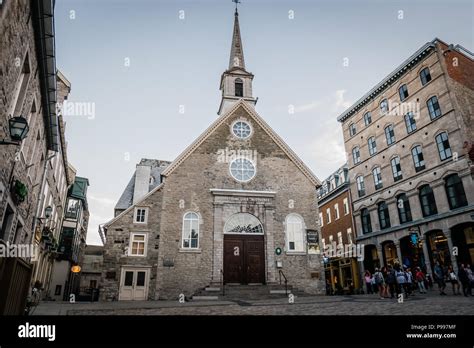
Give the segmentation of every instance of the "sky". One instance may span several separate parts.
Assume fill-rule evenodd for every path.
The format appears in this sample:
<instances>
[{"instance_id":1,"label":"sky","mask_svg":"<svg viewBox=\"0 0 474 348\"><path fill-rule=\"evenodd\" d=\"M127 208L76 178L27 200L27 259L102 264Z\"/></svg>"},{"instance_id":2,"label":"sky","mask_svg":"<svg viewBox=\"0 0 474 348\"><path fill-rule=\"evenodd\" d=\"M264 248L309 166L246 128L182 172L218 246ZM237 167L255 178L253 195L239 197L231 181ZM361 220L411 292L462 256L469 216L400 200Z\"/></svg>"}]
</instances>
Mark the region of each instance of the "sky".
<instances>
[{"instance_id":1,"label":"sky","mask_svg":"<svg viewBox=\"0 0 474 348\"><path fill-rule=\"evenodd\" d=\"M55 16L57 68L71 81L70 110L65 115L69 162L77 169L77 175L89 178L88 200L90 215L87 244L100 244L98 225L113 219L113 209L141 158L173 160L216 119L221 96L219 89L220 75L228 67L235 5L229 0L56 0ZM459 44L474 52L474 4L472 0L427 1L353 0L242 0L239 6L239 17L246 67L254 74L253 91L258 100L256 110L322 181L346 161L341 125L335 120L339 115L425 43L437 37L448 43Z\"/></svg>"}]
</instances>

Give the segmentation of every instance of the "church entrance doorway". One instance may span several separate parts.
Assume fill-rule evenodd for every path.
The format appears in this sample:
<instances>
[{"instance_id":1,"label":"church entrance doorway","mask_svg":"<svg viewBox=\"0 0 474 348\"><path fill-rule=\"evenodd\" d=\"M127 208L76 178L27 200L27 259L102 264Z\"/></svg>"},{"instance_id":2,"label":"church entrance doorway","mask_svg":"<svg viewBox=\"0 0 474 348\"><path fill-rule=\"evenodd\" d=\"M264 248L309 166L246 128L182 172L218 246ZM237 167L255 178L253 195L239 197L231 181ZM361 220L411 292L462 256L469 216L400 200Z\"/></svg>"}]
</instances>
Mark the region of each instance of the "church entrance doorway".
<instances>
[{"instance_id":1,"label":"church entrance doorway","mask_svg":"<svg viewBox=\"0 0 474 348\"><path fill-rule=\"evenodd\" d=\"M224 243L224 282L227 284L265 284L265 263L264 240L263 227L259 220L253 215L246 213L239 213L230 217L225 226Z\"/></svg>"}]
</instances>

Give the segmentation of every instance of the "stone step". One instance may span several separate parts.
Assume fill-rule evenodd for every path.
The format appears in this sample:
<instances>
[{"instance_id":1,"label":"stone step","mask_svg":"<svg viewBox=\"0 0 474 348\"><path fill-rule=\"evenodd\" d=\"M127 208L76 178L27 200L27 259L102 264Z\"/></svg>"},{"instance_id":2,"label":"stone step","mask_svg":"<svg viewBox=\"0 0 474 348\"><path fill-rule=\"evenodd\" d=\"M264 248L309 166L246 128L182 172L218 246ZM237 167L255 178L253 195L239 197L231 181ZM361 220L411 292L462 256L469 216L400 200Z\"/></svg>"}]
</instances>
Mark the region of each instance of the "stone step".
<instances>
[{"instance_id":1,"label":"stone step","mask_svg":"<svg viewBox=\"0 0 474 348\"><path fill-rule=\"evenodd\" d=\"M193 296L192 299L194 301L215 301L219 300L219 297L217 296L203 296L197 295L199 296Z\"/></svg>"},{"instance_id":2,"label":"stone step","mask_svg":"<svg viewBox=\"0 0 474 348\"><path fill-rule=\"evenodd\" d=\"M221 291L221 289L217 287L206 287L204 290L208 292L217 292Z\"/></svg>"}]
</instances>

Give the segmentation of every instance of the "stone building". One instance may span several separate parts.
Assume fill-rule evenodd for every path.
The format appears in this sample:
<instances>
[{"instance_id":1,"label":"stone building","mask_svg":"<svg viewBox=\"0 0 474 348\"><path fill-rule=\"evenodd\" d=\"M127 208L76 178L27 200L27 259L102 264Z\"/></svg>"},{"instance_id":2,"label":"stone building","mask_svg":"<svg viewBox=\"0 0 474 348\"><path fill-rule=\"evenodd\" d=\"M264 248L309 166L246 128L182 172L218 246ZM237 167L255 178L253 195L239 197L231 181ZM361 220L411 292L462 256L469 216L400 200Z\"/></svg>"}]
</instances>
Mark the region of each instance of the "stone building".
<instances>
[{"instance_id":1,"label":"stone building","mask_svg":"<svg viewBox=\"0 0 474 348\"><path fill-rule=\"evenodd\" d=\"M80 285L81 289L98 289L101 282L102 271L103 265L103 246L97 245L88 245L85 247L80 278Z\"/></svg>"},{"instance_id":2,"label":"stone building","mask_svg":"<svg viewBox=\"0 0 474 348\"><path fill-rule=\"evenodd\" d=\"M474 63L472 53L458 45L448 45L437 38L423 46L337 118L342 124L346 151L350 156L349 160L350 186L357 234L356 241L365 245L364 268L372 271L378 266L399 262L409 267L421 266L431 273L434 261L446 265L452 264L456 271L459 263L474 263L474 216L473 147Z\"/></svg>"},{"instance_id":3,"label":"stone building","mask_svg":"<svg viewBox=\"0 0 474 348\"><path fill-rule=\"evenodd\" d=\"M361 287L358 263L362 257L357 257L357 249L355 241L349 185L349 171L346 163L323 181L321 186L318 190L319 222L321 227L321 239L323 250L326 283L332 288L327 292L336 294L349 293L353 293Z\"/></svg>"},{"instance_id":4,"label":"stone building","mask_svg":"<svg viewBox=\"0 0 474 348\"><path fill-rule=\"evenodd\" d=\"M56 109L57 98L61 98L57 88L57 75L55 63L54 32L54 15L53 2L45 0L33 1L20 0L16 1L3 1L0 5L0 125L0 138L2 142L0 146L0 244L31 245L39 221L45 217L42 203L43 184L54 164L51 160L53 155L59 163L64 163L60 125ZM36 254L32 252L23 257L0 258L0 314L22 314L30 285L33 265L30 258ZM16 145L7 145L2 143L10 141L9 122L20 116L27 121L29 130L25 139Z\"/></svg>"},{"instance_id":5,"label":"stone building","mask_svg":"<svg viewBox=\"0 0 474 348\"><path fill-rule=\"evenodd\" d=\"M67 146L65 138L65 125L60 107L58 110L58 120L59 144L57 152L51 152L45 163L44 173L41 184L42 193L39 197L39 202L36 214L37 216L33 241L37 251L36 260L33 264L33 271L30 285L38 287L43 289L42 298L48 297L51 295L49 287L55 259L58 253L58 248L64 215L68 189L72 184L74 179L68 170L67 153ZM70 92L71 84L59 70L57 72L57 100L58 104L62 104Z\"/></svg>"},{"instance_id":6,"label":"stone building","mask_svg":"<svg viewBox=\"0 0 474 348\"><path fill-rule=\"evenodd\" d=\"M221 80L222 101L217 120L161 172L158 185L142 196L150 188L147 182L139 191L141 197L107 223L102 226L106 240L104 251L104 269L101 293L104 300L175 299L181 294L191 296L206 287L218 288L223 284L277 284L281 270L293 287L312 293L324 293L324 280L319 241L318 211L316 189L321 183L310 170L258 114L254 108L255 102L251 90L252 74L247 71L244 63L238 16L236 11L229 68L224 73Z\"/></svg>"}]
</instances>

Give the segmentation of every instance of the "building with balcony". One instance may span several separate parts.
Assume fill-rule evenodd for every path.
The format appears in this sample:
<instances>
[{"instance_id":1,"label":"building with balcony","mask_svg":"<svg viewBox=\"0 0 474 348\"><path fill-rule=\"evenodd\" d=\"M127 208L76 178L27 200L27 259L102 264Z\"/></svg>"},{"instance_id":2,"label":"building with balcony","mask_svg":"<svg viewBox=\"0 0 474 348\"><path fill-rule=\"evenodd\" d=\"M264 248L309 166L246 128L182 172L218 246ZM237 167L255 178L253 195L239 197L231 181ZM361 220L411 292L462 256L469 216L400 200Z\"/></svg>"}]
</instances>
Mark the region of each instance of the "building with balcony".
<instances>
[{"instance_id":1,"label":"building with balcony","mask_svg":"<svg viewBox=\"0 0 474 348\"><path fill-rule=\"evenodd\" d=\"M431 273L435 261L445 266L452 265L457 272L458 264L474 262L474 219L473 144L474 67L473 54L460 45L449 45L438 39L434 39L423 46L337 118L342 123L346 152L350 154L348 161L349 172L351 177L350 190L352 199L357 242L365 245L364 268L373 271L375 267L396 263L412 267L419 266Z\"/></svg>"},{"instance_id":2,"label":"building with balcony","mask_svg":"<svg viewBox=\"0 0 474 348\"><path fill-rule=\"evenodd\" d=\"M327 293L334 294L353 293L361 287L357 254L357 250L355 246L355 241L350 192L349 187L349 173L347 164L345 164L323 181L321 186L318 190L319 222L321 227L321 242L324 253L325 276L327 284L331 287Z\"/></svg>"}]
</instances>

